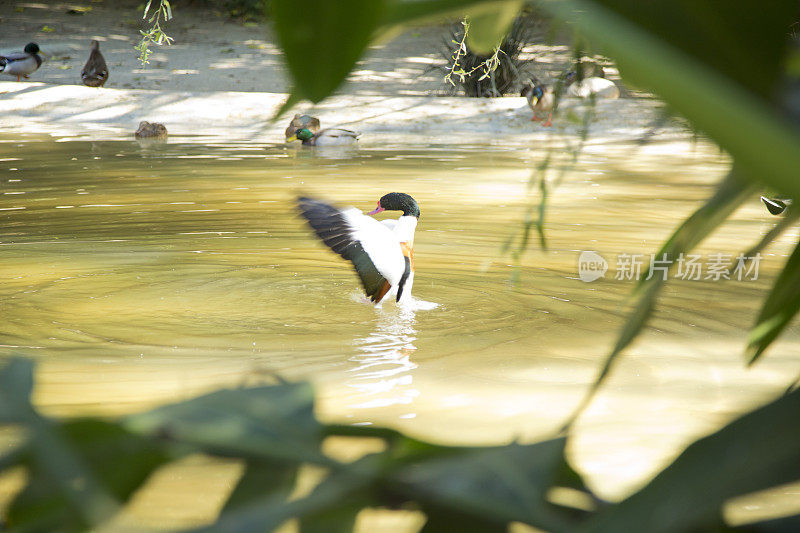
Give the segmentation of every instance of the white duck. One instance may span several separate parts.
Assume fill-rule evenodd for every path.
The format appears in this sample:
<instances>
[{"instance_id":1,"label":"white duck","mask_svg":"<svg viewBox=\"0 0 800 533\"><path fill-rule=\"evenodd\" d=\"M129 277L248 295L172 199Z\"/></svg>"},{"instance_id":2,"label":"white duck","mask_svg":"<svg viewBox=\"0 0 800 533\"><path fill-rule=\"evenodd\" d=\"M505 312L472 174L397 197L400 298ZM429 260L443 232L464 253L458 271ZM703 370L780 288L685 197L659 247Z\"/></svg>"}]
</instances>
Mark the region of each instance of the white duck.
<instances>
[{"instance_id":1,"label":"white duck","mask_svg":"<svg viewBox=\"0 0 800 533\"><path fill-rule=\"evenodd\" d=\"M414 276L414 263L413 246L414 236L420 213L417 202L408 194L394 192L385 195L379 200L377 208L366 215L356 208L340 209L321 201L305 197L298 198L298 205L301 213L322 240L334 251L351 262L360 278L367 295L374 303L379 304L393 296L398 303L410 299ZM379 222L369 216L386 210L404 213L396 220L386 220Z\"/></svg>"}]
</instances>

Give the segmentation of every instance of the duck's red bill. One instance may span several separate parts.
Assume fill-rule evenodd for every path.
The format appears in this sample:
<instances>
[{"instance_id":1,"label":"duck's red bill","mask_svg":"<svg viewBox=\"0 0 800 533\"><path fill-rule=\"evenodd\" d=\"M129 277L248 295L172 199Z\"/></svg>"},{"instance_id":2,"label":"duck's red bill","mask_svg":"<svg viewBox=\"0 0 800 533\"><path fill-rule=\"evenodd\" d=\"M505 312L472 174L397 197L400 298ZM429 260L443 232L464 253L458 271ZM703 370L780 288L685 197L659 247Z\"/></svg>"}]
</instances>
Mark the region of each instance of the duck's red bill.
<instances>
[{"instance_id":1,"label":"duck's red bill","mask_svg":"<svg viewBox=\"0 0 800 533\"><path fill-rule=\"evenodd\" d=\"M376 209L366 214L370 215L373 215L381 212L385 210L384 208L379 205Z\"/></svg>"}]
</instances>

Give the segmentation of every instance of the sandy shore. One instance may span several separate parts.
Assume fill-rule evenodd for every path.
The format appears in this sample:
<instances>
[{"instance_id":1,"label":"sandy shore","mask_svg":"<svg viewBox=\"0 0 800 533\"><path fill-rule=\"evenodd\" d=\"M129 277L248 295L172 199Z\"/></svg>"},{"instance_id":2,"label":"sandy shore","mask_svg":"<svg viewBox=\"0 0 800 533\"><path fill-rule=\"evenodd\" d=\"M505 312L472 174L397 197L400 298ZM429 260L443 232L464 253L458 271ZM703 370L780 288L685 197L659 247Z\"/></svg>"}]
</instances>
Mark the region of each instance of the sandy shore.
<instances>
[{"instance_id":1,"label":"sandy shore","mask_svg":"<svg viewBox=\"0 0 800 533\"><path fill-rule=\"evenodd\" d=\"M0 51L20 50L28 41L36 41L51 56L28 82L0 81L0 118L5 133L46 133L94 138L129 138L140 120L158 121L168 126L171 138L192 135L209 135L268 143L280 143L288 117L273 124L268 121L285 98L289 85L279 48L274 44L268 25L243 25L205 9L184 6L176 10L176 16L164 29L176 39L174 46L155 48L150 64L142 68L134 48L141 25L140 2L84 2L92 10L80 16L68 13L75 5L68 3L9 2L0 4ZM378 145L388 136L413 136L416 142L447 142L448 138L485 143L488 139L520 145L562 135L572 137L579 134L587 103L577 100L564 99L552 129L530 121L531 113L522 97L485 99L433 96L441 91L444 60L440 54L447 27L412 28L388 42L372 47L337 94L319 105L301 104L291 111L319 114L324 126L340 125L364 131L362 145ZM658 102L647 97L598 102L590 131L592 139L633 140L647 132L656 122ZM112 73L105 89L78 86L80 71L88 55L88 43L98 38ZM568 63L569 51L567 45L531 45L525 52L536 60L532 67L539 77L552 77ZM672 125L666 127L670 137L686 135Z\"/></svg>"}]
</instances>

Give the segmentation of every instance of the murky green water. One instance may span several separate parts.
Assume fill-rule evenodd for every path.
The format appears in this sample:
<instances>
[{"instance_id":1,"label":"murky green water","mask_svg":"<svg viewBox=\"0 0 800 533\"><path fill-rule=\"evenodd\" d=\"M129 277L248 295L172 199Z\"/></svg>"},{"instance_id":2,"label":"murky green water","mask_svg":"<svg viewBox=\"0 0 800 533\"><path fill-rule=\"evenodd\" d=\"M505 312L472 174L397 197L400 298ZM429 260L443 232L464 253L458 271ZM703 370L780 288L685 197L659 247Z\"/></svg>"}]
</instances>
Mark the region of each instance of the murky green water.
<instances>
[{"instance_id":1,"label":"murky green water","mask_svg":"<svg viewBox=\"0 0 800 533\"><path fill-rule=\"evenodd\" d=\"M142 145L126 140L99 142L43 138L0 138L0 253L0 355L24 354L39 359L36 400L47 412L66 415L127 413L227 385L260 383L280 377L311 380L318 385L320 415L330 420L385 424L448 443L494 443L545 437L561 425L591 382L623 319L621 304L634 282L613 280L617 254L649 254L707 194L728 163L711 147L668 144L639 147L609 143L589 146L576 165L567 165L568 153L555 151L553 169L568 168L549 198L546 229L548 251L541 251L535 238L519 264L518 283L512 283L512 260L499 250L518 229L528 202L538 199L538 188L528 188L531 171L547 156L540 146L434 144L401 138L392 146L363 145L359 150L299 150L197 138L172 139L167 145ZM784 261L794 230L764 256L757 281L676 281L669 286L650 329L617 366L606 388L578 424L570 456L600 494L617 497L637 486L692 440L779 393L800 374L800 331L796 324L755 369L743 368L741 349L763 293ZM357 280L347 264L319 243L294 212L294 197L305 194L370 210L381 195L394 190L412 193L423 210L416 238L415 298L437 304L430 310L375 309L359 301ZM754 197L699 253L739 254L775 223ZM582 250L598 250L612 265L605 278L588 284L578 279L577 258ZM161 524L201 520L179 506L180 498L160 508L145 504L142 514ZM230 487L224 469L193 466L212 496ZM739 512L745 518L764 509L758 505Z\"/></svg>"}]
</instances>

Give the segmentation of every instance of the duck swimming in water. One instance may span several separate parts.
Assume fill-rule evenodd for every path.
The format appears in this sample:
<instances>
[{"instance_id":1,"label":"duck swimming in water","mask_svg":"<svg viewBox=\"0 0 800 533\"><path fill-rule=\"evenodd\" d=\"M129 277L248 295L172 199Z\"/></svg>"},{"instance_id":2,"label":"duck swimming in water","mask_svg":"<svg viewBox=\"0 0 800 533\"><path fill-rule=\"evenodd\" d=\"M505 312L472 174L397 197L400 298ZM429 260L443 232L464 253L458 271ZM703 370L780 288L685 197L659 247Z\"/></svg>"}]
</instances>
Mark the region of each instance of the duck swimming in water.
<instances>
[{"instance_id":1,"label":"duck swimming in water","mask_svg":"<svg viewBox=\"0 0 800 533\"><path fill-rule=\"evenodd\" d=\"M413 248L414 236L420 213L418 203L409 194L393 192L385 195L379 201L376 209L366 214L355 208L340 209L321 201L306 197L298 197L298 206L302 215L323 242L334 251L352 263L367 295L373 303L379 304L393 296L398 303L410 299L414 276L414 261ZM383 211L401 211L402 215L398 219L379 222L370 216Z\"/></svg>"},{"instance_id":2,"label":"duck swimming in water","mask_svg":"<svg viewBox=\"0 0 800 533\"><path fill-rule=\"evenodd\" d=\"M341 128L330 128L314 133L306 127L295 132L295 135L287 138L288 141L300 140L304 146L340 146L351 145L355 143L362 133Z\"/></svg>"},{"instance_id":3,"label":"duck swimming in water","mask_svg":"<svg viewBox=\"0 0 800 533\"><path fill-rule=\"evenodd\" d=\"M296 135L297 132L302 129L307 129L314 134L318 133L321 127L321 124L319 119L310 115L304 114L302 115L296 114L285 131L285 138L288 140Z\"/></svg>"},{"instance_id":4,"label":"duck swimming in water","mask_svg":"<svg viewBox=\"0 0 800 533\"><path fill-rule=\"evenodd\" d=\"M342 128L331 128L320 130L321 124L318 118L308 115L302 115L296 114L285 131L285 137L287 142L299 140L306 146L338 146L351 145L355 143L362 133Z\"/></svg>"},{"instance_id":5,"label":"duck swimming in water","mask_svg":"<svg viewBox=\"0 0 800 533\"><path fill-rule=\"evenodd\" d=\"M16 76L19 83L22 77L27 78L40 67L42 63L42 59L39 54L45 55L36 43L31 42L25 46L24 51L12 53L5 56L0 55L0 73Z\"/></svg>"}]
</instances>

